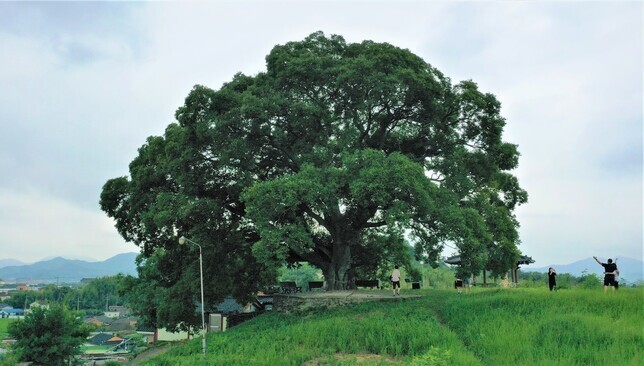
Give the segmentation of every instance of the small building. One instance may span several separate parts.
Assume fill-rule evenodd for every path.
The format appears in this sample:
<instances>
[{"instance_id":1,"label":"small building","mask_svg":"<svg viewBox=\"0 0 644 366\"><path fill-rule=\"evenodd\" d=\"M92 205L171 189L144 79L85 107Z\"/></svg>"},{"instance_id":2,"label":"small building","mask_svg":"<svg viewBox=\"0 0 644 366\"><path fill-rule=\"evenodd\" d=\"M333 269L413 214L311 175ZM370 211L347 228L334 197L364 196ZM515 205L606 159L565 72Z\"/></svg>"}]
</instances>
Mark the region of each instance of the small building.
<instances>
[{"instance_id":1,"label":"small building","mask_svg":"<svg viewBox=\"0 0 644 366\"><path fill-rule=\"evenodd\" d=\"M84 323L88 324L92 324L96 326L103 326L111 324L114 320L111 318L101 315L99 316L89 316L84 319Z\"/></svg>"},{"instance_id":2,"label":"small building","mask_svg":"<svg viewBox=\"0 0 644 366\"><path fill-rule=\"evenodd\" d=\"M122 333L133 332L136 330L136 326L138 321L136 318L133 317L129 318L123 318L115 320L107 327L108 331L121 334Z\"/></svg>"},{"instance_id":3,"label":"small building","mask_svg":"<svg viewBox=\"0 0 644 366\"><path fill-rule=\"evenodd\" d=\"M124 306L112 305L108 307L108 311L110 312L114 312L118 313L118 317L128 317L131 313L131 311L126 307Z\"/></svg>"},{"instance_id":4,"label":"small building","mask_svg":"<svg viewBox=\"0 0 644 366\"><path fill-rule=\"evenodd\" d=\"M239 303L232 297L227 297L220 303L216 305L216 312L225 315L231 314L254 313L259 311L264 310L263 304L257 299L252 300L244 305Z\"/></svg>"},{"instance_id":5,"label":"small building","mask_svg":"<svg viewBox=\"0 0 644 366\"><path fill-rule=\"evenodd\" d=\"M0 311L0 315L2 318L19 317L23 316L24 314L24 310L19 308L7 308Z\"/></svg>"},{"instance_id":6,"label":"small building","mask_svg":"<svg viewBox=\"0 0 644 366\"><path fill-rule=\"evenodd\" d=\"M116 319L114 318L119 318L120 314L118 311L106 311L102 314L105 316L109 318Z\"/></svg>"},{"instance_id":7,"label":"small building","mask_svg":"<svg viewBox=\"0 0 644 366\"><path fill-rule=\"evenodd\" d=\"M145 340L146 343L150 344L155 342L156 338L156 333L154 328L147 328L143 327L145 328L138 328L135 333L142 335L142 339Z\"/></svg>"},{"instance_id":8,"label":"small building","mask_svg":"<svg viewBox=\"0 0 644 366\"><path fill-rule=\"evenodd\" d=\"M104 333L99 333L93 336L89 339L89 343L96 345L102 346L109 345L116 345L122 342L123 340L124 339L114 335L115 334L108 333L102 332Z\"/></svg>"},{"instance_id":9,"label":"small building","mask_svg":"<svg viewBox=\"0 0 644 366\"><path fill-rule=\"evenodd\" d=\"M21 284L16 287L16 291L30 291L31 289L31 287L29 285L25 284Z\"/></svg>"}]
</instances>

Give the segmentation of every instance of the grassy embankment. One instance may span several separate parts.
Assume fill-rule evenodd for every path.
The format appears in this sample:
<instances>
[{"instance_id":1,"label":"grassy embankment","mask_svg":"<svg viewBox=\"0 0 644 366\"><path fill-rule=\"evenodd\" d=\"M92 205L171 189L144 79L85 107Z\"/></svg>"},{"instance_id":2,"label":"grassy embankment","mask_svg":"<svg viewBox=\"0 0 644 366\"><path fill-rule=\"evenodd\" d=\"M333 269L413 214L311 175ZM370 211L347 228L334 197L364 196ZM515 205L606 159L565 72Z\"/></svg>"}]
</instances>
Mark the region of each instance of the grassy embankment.
<instances>
[{"instance_id":1,"label":"grassy embankment","mask_svg":"<svg viewBox=\"0 0 644 366\"><path fill-rule=\"evenodd\" d=\"M208 335L208 354L205 359L200 355L201 345L199 338L166 353L144 365L440 365L601 365L644 365L644 289L624 289L615 294L605 294L598 290L571 290L552 293L542 289L478 290L471 294L456 295L453 291L431 290L420 292L426 296L416 299L401 299L352 305L347 307L290 314L269 314L250 321L223 333Z\"/></svg>"}]
</instances>

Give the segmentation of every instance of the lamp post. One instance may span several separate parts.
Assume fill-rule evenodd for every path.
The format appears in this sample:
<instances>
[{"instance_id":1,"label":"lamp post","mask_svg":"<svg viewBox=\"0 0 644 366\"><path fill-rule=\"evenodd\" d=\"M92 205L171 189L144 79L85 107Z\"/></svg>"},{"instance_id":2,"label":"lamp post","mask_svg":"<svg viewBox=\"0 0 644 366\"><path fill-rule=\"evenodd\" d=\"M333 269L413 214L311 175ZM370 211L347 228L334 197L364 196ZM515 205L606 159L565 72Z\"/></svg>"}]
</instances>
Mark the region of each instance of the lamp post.
<instances>
[{"instance_id":1,"label":"lamp post","mask_svg":"<svg viewBox=\"0 0 644 366\"><path fill-rule=\"evenodd\" d=\"M179 244L182 245L188 242L195 245L199 248L200 275L201 295L201 303L202 307L201 311L202 319L202 328L204 333L202 337L202 352L205 357L206 351L206 335L207 333L205 323L205 312L204 314L205 308L204 296L203 275L203 266L202 251L202 247L197 243L183 236L179 238Z\"/></svg>"}]
</instances>

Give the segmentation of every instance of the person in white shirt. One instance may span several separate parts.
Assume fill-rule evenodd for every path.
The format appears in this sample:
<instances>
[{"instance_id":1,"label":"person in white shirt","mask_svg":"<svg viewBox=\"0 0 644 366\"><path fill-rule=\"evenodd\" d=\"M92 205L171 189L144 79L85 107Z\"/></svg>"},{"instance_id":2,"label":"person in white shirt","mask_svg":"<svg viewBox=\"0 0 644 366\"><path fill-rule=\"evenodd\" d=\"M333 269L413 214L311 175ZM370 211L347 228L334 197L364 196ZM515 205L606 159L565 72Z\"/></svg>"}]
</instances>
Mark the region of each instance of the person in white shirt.
<instances>
[{"instance_id":1,"label":"person in white shirt","mask_svg":"<svg viewBox=\"0 0 644 366\"><path fill-rule=\"evenodd\" d=\"M397 296L396 295L400 296L400 280L401 274L399 270L399 267L396 265L391 275L391 280L393 291L393 296Z\"/></svg>"}]
</instances>

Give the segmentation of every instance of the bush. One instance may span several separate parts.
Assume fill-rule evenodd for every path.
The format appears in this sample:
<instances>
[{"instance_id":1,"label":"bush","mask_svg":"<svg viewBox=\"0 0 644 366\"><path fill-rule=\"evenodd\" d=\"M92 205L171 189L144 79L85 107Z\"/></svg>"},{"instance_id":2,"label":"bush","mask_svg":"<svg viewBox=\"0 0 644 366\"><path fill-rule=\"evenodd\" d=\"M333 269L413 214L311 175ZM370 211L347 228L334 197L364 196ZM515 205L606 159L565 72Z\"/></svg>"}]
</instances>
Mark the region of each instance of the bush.
<instances>
[{"instance_id":1,"label":"bush","mask_svg":"<svg viewBox=\"0 0 644 366\"><path fill-rule=\"evenodd\" d=\"M442 350L439 348L433 347L432 346L428 352L420 356L414 358L409 365L412 366L448 366L453 364L451 361L452 359L450 350Z\"/></svg>"}]
</instances>

